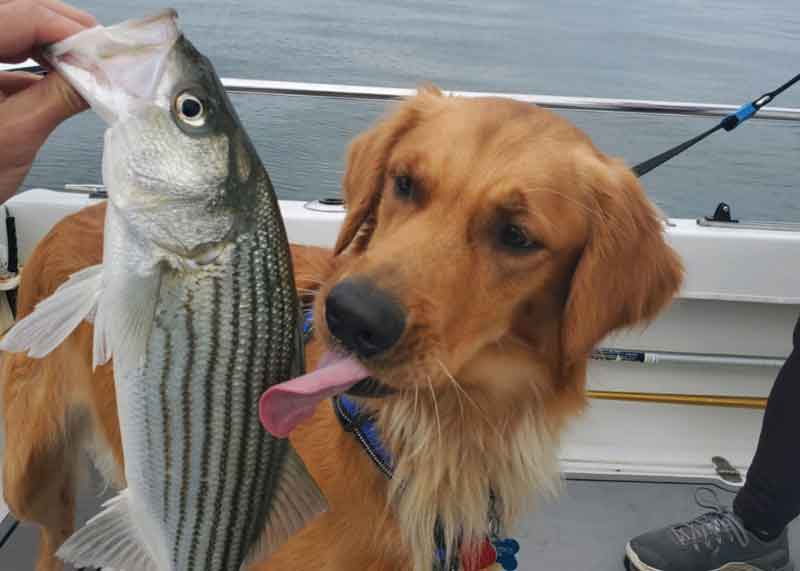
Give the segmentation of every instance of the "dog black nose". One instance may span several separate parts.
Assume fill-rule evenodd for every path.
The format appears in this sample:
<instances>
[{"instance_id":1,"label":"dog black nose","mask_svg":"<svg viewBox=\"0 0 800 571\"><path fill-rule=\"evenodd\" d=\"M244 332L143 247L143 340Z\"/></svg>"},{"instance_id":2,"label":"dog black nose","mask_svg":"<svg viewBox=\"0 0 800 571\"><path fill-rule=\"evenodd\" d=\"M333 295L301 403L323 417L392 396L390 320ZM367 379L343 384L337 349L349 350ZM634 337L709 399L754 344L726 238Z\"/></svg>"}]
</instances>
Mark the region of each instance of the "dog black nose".
<instances>
[{"instance_id":1,"label":"dog black nose","mask_svg":"<svg viewBox=\"0 0 800 571\"><path fill-rule=\"evenodd\" d=\"M369 280L356 278L343 280L332 289L326 300L326 318L329 330L346 348L361 357L372 357L392 347L401 336L405 327L405 311L402 305L387 293L377 287Z\"/></svg>"}]
</instances>

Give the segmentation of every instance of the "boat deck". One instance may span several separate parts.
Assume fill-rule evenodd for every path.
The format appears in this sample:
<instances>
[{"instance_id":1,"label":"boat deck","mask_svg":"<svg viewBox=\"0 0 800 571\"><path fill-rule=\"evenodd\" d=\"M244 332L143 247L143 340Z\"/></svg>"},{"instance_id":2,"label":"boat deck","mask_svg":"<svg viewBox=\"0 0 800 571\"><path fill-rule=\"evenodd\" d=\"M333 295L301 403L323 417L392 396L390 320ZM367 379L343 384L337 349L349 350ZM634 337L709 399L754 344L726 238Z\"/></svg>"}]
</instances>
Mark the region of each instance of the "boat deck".
<instances>
[{"instance_id":1,"label":"boat deck","mask_svg":"<svg viewBox=\"0 0 800 571\"><path fill-rule=\"evenodd\" d=\"M695 485L682 484L568 480L560 500L542 504L539 509L522 523L516 537L521 543L519 566L520 571L543 570L550 571L584 569L595 571L620 571L623 567L624 546L631 537L648 529L691 518L702 510L694 501ZM4 571L33 571L36 549L36 533L32 526L22 523L0 552L0 568ZM84 494L79 503L79 519L82 521L94 513L101 499L98 495ZM795 524L790 529L791 552L800 555L800 525ZM731 492L715 489L724 504L729 504L734 496Z\"/></svg>"}]
</instances>

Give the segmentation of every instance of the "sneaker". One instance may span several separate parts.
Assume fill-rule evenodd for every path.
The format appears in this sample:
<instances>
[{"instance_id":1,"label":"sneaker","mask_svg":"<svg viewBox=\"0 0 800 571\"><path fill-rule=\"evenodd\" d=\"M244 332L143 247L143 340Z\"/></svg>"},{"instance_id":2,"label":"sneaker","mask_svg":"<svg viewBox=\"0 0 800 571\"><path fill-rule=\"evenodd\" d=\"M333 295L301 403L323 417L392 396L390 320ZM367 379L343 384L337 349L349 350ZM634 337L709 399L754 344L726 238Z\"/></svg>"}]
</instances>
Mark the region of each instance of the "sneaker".
<instances>
[{"instance_id":1,"label":"sneaker","mask_svg":"<svg viewBox=\"0 0 800 571\"><path fill-rule=\"evenodd\" d=\"M714 490L710 488L699 488L694 496L699 505L711 510L690 521L648 532L633 539L626 545L626 565L629 570L656 571L794 571L794 566L790 559L786 528L777 538L765 542L744 527L741 519L729 509L721 505ZM699 497L702 491L710 493L714 500L710 503L705 502Z\"/></svg>"}]
</instances>

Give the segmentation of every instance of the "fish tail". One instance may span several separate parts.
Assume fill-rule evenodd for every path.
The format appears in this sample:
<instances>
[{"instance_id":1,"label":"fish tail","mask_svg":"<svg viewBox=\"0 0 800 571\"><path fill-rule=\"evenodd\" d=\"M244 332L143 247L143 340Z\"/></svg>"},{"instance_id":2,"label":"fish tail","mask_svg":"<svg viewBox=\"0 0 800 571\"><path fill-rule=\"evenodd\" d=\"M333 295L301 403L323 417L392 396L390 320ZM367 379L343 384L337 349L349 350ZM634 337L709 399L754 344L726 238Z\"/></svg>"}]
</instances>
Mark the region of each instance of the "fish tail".
<instances>
[{"instance_id":1,"label":"fish tail","mask_svg":"<svg viewBox=\"0 0 800 571\"><path fill-rule=\"evenodd\" d=\"M251 550L248 562L268 557L292 536L303 528L314 518L327 510L328 505L321 491L294 447L290 445L274 495L263 533Z\"/></svg>"}]
</instances>

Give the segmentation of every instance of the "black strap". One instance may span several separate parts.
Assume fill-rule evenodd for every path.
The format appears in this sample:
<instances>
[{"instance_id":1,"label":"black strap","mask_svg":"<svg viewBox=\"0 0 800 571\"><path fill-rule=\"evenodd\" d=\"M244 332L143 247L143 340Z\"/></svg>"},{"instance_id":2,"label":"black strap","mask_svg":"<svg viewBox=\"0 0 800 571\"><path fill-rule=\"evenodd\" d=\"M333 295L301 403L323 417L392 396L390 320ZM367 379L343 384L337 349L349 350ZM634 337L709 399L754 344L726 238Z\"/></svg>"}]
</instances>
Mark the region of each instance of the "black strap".
<instances>
[{"instance_id":1,"label":"black strap","mask_svg":"<svg viewBox=\"0 0 800 571\"><path fill-rule=\"evenodd\" d=\"M354 402L347 398L344 394L333 396L333 405L337 418L345 431L351 433L379 470L390 480L393 476L393 470L391 459L378 439L373 417L361 411Z\"/></svg>"},{"instance_id":2,"label":"black strap","mask_svg":"<svg viewBox=\"0 0 800 571\"><path fill-rule=\"evenodd\" d=\"M0 550L4 546L19 525L19 521L17 520L9 513L3 520L0 520Z\"/></svg>"},{"instance_id":3,"label":"black strap","mask_svg":"<svg viewBox=\"0 0 800 571\"><path fill-rule=\"evenodd\" d=\"M16 230L15 218L6 210L6 220L7 260L7 272L12 275L19 273L17 233ZM17 305L17 288L6 290L6 295L12 315L16 319Z\"/></svg>"},{"instance_id":4,"label":"black strap","mask_svg":"<svg viewBox=\"0 0 800 571\"><path fill-rule=\"evenodd\" d=\"M723 118L717 125L690 139L633 167L633 171L636 176L640 177L664 163L721 129L732 131L742 123L753 116L763 107L772 102L775 97L796 83L800 80L800 73L774 90L768 92L751 102L742 106L736 111Z\"/></svg>"},{"instance_id":5,"label":"black strap","mask_svg":"<svg viewBox=\"0 0 800 571\"><path fill-rule=\"evenodd\" d=\"M339 395L333 397L334 410L337 418L345 432L351 433L362 428L367 422L374 422L374 418L370 415L362 413L360 410L353 414L349 413L345 408Z\"/></svg>"}]
</instances>

